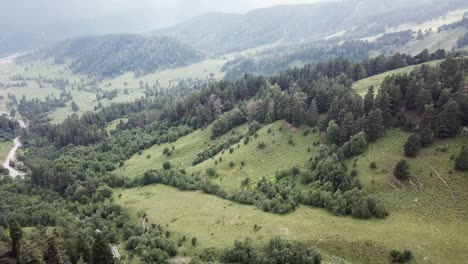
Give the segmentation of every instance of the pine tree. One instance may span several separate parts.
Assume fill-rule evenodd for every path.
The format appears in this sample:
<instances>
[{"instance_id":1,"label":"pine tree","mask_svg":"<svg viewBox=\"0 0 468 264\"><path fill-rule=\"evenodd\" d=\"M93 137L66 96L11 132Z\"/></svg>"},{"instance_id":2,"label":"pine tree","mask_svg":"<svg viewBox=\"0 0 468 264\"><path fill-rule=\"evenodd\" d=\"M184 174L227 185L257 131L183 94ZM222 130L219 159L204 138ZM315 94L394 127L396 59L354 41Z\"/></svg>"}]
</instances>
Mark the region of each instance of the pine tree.
<instances>
[{"instance_id":1,"label":"pine tree","mask_svg":"<svg viewBox=\"0 0 468 264\"><path fill-rule=\"evenodd\" d=\"M46 264L45 260L44 262L44 257L40 247L31 239L32 240L22 240L21 243L21 253L18 259L18 263L25 264Z\"/></svg>"},{"instance_id":2,"label":"pine tree","mask_svg":"<svg viewBox=\"0 0 468 264\"><path fill-rule=\"evenodd\" d=\"M414 134L410 136L405 143L404 147L405 155L409 157L415 157L417 154L421 145L421 139L419 135L418 134Z\"/></svg>"},{"instance_id":3,"label":"pine tree","mask_svg":"<svg viewBox=\"0 0 468 264\"><path fill-rule=\"evenodd\" d=\"M419 94L416 100L416 107L418 111L418 112L423 113L425 109L425 106L432 103L433 101L431 92L427 89L423 89Z\"/></svg>"},{"instance_id":4,"label":"pine tree","mask_svg":"<svg viewBox=\"0 0 468 264\"><path fill-rule=\"evenodd\" d=\"M449 100L443 107L439 115L439 123L438 136L443 138L456 136L460 129L461 122L459 108L457 103L453 100Z\"/></svg>"},{"instance_id":5,"label":"pine tree","mask_svg":"<svg viewBox=\"0 0 468 264\"><path fill-rule=\"evenodd\" d=\"M429 125L425 127L424 128L424 129L419 132L420 137L421 141L421 146L426 147L430 146L433 142L434 137L434 133L430 126Z\"/></svg>"},{"instance_id":6,"label":"pine tree","mask_svg":"<svg viewBox=\"0 0 468 264\"><path fill-rule=\"evenodd\" d=\"M376 109L375 111L371 111L368 116L366 121L365 132L369 141L374 141L379 138L383 136L385 127L384 128L382 112L380 109Z\"/></svg>"},{"instance_id":7,"label":"pine tree","mask_svg":"<svg viewBox=\"0 0 468 264\"><path fill-rule=\"evenodd\" d=\"M463 146L461 151L460 152L460 153L456 159L455 166L456 169L462 171L468 171L468 148L467 146Z\"/></svg>"},{"instance_id":8,"label":"pine tree","mask_svg":"<svg viewBox=\"0 0 468 264\"><path fill-rule=\"evenodd\" d=\"M365 78L367 74L365 68L361 65L363 64L359 63L355 65L353 69L353 80L355 81L360 80Z\"/></svg>"},{"instance_id":9,"label":"pine tree","mask_svg":"<svg viewBox=\"0 0 468 264\"><path fill-rule=\"evenodd\" d=\"M437 129L438 129L438 125L436 112L433 104L428 104L423 108L425 108L424 112L422 116L421 127L430 127L433 131Z\"/></svg>"},{"instance_id":10,"label":"pine tree","mask_svg":"<svg viewBox=\"0 0 468 264\"><path fill-rule=\"evenodd\" d=\"M370 86L368 89L368 91L365 96L364 99L364 109L366 114L367 114L373 109L374 105L374 86Z\"/></svg>"},{"instance_id":11,"label":"pine tree","mask_svg":"<svg viewBox=\"0 0 468 264\"><path fill-rule=\"evenodd\" d=\"M17 259L20 255L20 250L19 252L20 246L20 242L22 238L23 234L22 228L21 227L19 223L14 219L10 219L9 224L9 228L10 238L12 242L12 250L13 256L17 257Z\"/></svg>"},{"instance_id":12,"label":"pine tree","mask_svg":"<svg viewBox=\"0 0 468 264\"><path fill-rule=\"evenodd\" d=\"M97 232L94 239L93 250L92 248L93 263L95 264L99 263L100 264L113 264L114 260L112 252L108 242L106 240L102 235L101 232Z\"/></svg>"},{"instance_id":13,"label":"pine tree","mask_svg":"<svg viewBox=\"0 0 468 264\"><path fill-rule=\"evenodd\" d=\"M312 127L316 125L318 121L318 112L315 99L314 99L309 106L307 113L306 120L307 124Z\"/></svg>"},{"instance_id":14,"label":"pine tree","mask_svg":"<svg viewBox=\"0 0 468 264\"><path fill-rule=\"evenodd\" d=\"M327 128L327 137L330 143L335 144L339 144L340 142L340 128L336 122L334 121L336 120L331 120Z\"/></svg>"},{"instance_id":15,"label":"pine tree","mask_svg":"<svg viewBox=\"0 0 468 264\"><path fill-rule=\"evenodd\" d=\"M381 112L383 123L387 128L393 124L393 118L391 110L391 103L390 98L387 92L381 92L377 98L377 105Z\"/></svg>"},{"instance_id":16,"label":"pine tree","mask_svg":"<svg viewBox=\"0 0 468 264\"><path fill-rule=\"evenodd\" d=\"M410 178L410 167L407 161L405 160L400 160L396 165L394 169L393 174L398 180L404 181Z\"/></svg>"},{"instance_id":17,"label":"pine tree","mask_svg":"<svg viewBox=\"0 0 468 264\"><path fill-rule=\"evenodd\" d=\"M353 128L355 125L353 114L349 113L347 113L341 125L340 133L339 137L340 143L343 143L348 141L352 135L353 133Z\"/></svg>"},{"instance_id":18,"label":"pine tree","mask_svg":"<svg viewBox=\"0 0 468 264\"><path fill-rule=\"evenodd\" d=\"M357 155L361 154L366 150L368 145L367 141L367 137L365 133L366 132L361 131L361 132L352 137L350 141L350 151L352 155Z\"/></svg>"},{"instance_id":19,"label":"pine tree","mask_svg":"<svg viewBox=\"0 0 468 264\"><path fill-rule=\"evenodd\" d=\"M46 251L45 249L44 260L49 264L68 264L72 263L69 260L64 248L63 242L56 228L53 232L52 234L47 240Z\"/></svg>"}]
</instances>

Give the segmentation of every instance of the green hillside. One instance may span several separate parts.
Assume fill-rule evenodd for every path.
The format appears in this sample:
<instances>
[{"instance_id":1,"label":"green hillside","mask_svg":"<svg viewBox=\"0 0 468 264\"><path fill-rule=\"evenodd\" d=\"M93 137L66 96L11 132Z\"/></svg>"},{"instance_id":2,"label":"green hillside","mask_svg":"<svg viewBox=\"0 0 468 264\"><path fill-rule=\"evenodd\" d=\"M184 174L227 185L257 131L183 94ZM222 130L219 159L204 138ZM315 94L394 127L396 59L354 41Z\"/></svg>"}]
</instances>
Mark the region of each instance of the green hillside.
<instances>
[{"instance_id":1,"label":"green hillside","mask_svg":"<svg viewBox=\"0 0 468 264\"><path fill-rule=\"evenodd\" d=\"M453 171L453 161L449 158L458 152L466 138L461 137L436 142L432 147L423 150L417 159L410 159L411 172L414 176L409 183L400 184L392 176L394 164L404 157L402 147L408 134L398 130L390 130L385 137L370 146L367 152L356 158L359 177L367 190L383 198L391 213L386 220L358 220L347 217L333 216L324 210L302 206L293 213L283 216L266 213L252 206L240 205L214 196L196 192L183 192L171 187L156 185L117 191L115 195L117 202L127 208L134 218L145 211L150 220L164 225L177 237L198 237L200 247L194 248L188 242L183 245L181 251L188 253L210 247L221 248L231 245L233 239L242 240L246 237L252 237L256 245L264 245L271 237L280 236L284 238L304 241L319 248L326 260L332 262L344 259L353 263L388 263L388 252L393 249L411 249L415 255L415 263L459 263L464 261L463 254L464 246L468 241L464 234L468 227L466 215L468 211L468 174ZM227 187L231 185L239 186L239 180L245 175L267 174L282 165L299 163L307 160L310 154L304 152L309 141L317 139L317 135L310 135L311 139L298 140L303 136L295 137L296 145L269 144L269 154L255 151L249 152L243 151L254 145L252 141L232 154L224 153L222 164L216 167L221 179L220 184ZM244 169L230 168L227 164L228 160L236 161L241 158L247 161ZM275 163L271 153L282 153L281 165ZM193 170L207 167L214 162L210 160L197 166ZM369 168L370 161L375 161L378 167L375 171ZM278 134L281 123L269 125L275 128L274 133ZM266 137L265 131L259 131L259 141ZM254 225L260 226L260 230L254 231ZM289 132L282 132L284 138ZM255 162L249 169L249 162ZM269 169L265 164L272 165ZM455 201L450 192L454 193ZM231 177L237 180L232 182ZM351 160L349 166L353 166Z\"/></svg>"},{"instance_id":2,"label":"green hillside","mask_svg":"<svg viewBox=\"0 0 468 264\"><path fill-rule=\"evenodd\" d=\"M386 77L396 74L402 74L411 72L411 71L417 67L421 66L423 64L418 64L420 65L413 65L389 71L376 75L366 78L354 82L352 87L359 95L363 96L367 93L369 86L373 86L377 88L377 91ZM438 61L432 61L427 63L423 63L431 66L435 66L441 62L441 60L436 60Z\"/></svg>"}]
</instances>

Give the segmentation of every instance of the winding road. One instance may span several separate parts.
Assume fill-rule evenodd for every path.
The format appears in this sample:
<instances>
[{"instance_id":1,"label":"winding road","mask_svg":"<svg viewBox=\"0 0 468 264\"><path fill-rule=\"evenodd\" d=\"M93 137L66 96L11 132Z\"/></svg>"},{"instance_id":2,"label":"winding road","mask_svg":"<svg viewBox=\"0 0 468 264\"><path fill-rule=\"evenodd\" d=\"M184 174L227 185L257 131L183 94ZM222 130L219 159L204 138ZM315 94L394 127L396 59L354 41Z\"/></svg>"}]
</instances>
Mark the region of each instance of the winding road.
<instances>
[{"instance_id":1,"label":"winding road","mask_svg":"<svg viewBox=\"0 0 468 264\"><path fill-rule=\"evenodd\" d=\"M10 161L14 161L15 159L16 153L19 147L21 147L21 143L19 140L20 137L18 137L13 140L13 146L11 150L10 150L6 159L3 164L3 168L4 167L9 171L9 175L13 178L15 178L19 176L21 177L25 174L21 172L10 166ZM22 120L17 120L21 128L26 128L26 123ZM3 112L0 111L0 114L7 115L10 119L9 113Z\"/></svg>"},{"instance_id":2,"label":"winding road","mask_svg":"<svg viewBox=\"0 0 468 264\"><path fill-rule=\"evenodd\" d=\"M9 171L9 175L13 178L15 178L19 176L23 176L24 173L18 171L14 168L10 166L10 161L15 160L15 158L16 152L21 145L21 142L19 141L19 137L18 137L13 140L14 145L8 154L7 158L3 164L4 167Z\"/></svg>"}]
</instances>

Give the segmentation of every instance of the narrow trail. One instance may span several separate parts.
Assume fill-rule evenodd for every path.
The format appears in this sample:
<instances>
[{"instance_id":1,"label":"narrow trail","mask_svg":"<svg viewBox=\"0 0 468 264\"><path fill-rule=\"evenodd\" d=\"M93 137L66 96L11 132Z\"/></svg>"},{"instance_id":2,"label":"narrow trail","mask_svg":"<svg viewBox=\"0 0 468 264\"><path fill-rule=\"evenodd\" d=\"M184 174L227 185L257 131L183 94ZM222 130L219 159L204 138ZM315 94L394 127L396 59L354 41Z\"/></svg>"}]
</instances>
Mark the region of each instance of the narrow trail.
<instances>
[{"instance_id":1,"label":"narrow trail","mask_svg":"<svg viewBox=\"0 0 468 264\"><path fill-rule=\"evenodd\" d=\"M419 157L417 157L418 160L433 171L439 178L444 184L448 189L450 192L452 198L457 206L458 208L458 202L456 198L452 189L448 183L433 167L425 161L423 160Z\"/></svg>"}]
</instances>

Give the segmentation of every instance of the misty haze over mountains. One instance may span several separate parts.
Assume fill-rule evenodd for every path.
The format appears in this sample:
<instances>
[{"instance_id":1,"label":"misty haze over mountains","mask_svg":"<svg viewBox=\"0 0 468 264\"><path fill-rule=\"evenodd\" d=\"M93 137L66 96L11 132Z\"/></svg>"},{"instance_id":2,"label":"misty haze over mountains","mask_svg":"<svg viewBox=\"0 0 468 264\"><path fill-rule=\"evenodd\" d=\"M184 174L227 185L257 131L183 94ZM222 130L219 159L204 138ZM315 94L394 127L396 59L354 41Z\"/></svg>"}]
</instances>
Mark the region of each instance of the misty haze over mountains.
<instances>
[{"instance_id":1,"label":"misty haze over mountains","mask_svg":"<svg viewBox=\"0 0 468 264\"><path fill-rule=\"evenodd\" d=\"M447 11L467 4L461 0L442 1L438 0L414 1L359 1L355 0L343 1L298 1L284 0L259 1L135 1L115 0L110 7L108 1L65 1L48 0L40 4L24 1L7 2L0 14L4 18L0 25L0 55L43 47L67 38L83 35L117 33L133 33L152 32L152 34L172 37L202 50L217 53L224 53L276 42L282 40L295 42L305 40L315 40L335 33L340 30L352 28L357 31L362 27L380 32L385 26L406 22L417 22L423 18L439 16ZM247 11L255 8L278 4L294 4L299 2L306 3L321 2L316 4L277 6Z\"/></svg>"}]
</instances>

